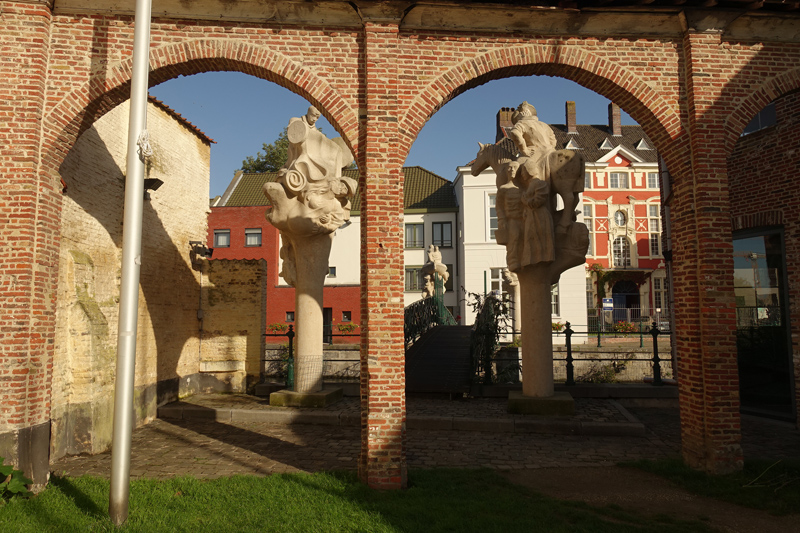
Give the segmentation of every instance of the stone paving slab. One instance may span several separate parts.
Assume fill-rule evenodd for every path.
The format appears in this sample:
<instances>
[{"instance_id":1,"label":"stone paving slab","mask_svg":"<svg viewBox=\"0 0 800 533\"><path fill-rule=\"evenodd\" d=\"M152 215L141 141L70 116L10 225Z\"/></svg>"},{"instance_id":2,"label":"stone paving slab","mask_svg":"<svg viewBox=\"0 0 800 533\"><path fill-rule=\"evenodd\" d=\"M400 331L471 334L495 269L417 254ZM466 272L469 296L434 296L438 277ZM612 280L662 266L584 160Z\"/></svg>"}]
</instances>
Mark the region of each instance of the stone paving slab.
<instances>
[{"instance_id":1,"label":"stone paving slab","mask_svg":"<svg viewBox=\"0 0 800 533\"><path fill-rule=\"evenodd\" d=\"M461 400L407 398L407 427L430 430L517 432L525 433L538 432L565 434L644 435L645 427L615 400L579 398L575 399L576 413L573 417L545 417L509 414L506 410L508 401L498 398L473 398ZM304 409L270 406L268 400L248 395L231 394L227 395L197 395L159 408L158 415L160 419L234 421L277 424L314 424L336 426L361 426L358 398L346 398L326 408Z\"/></svg>"}]
</instances>

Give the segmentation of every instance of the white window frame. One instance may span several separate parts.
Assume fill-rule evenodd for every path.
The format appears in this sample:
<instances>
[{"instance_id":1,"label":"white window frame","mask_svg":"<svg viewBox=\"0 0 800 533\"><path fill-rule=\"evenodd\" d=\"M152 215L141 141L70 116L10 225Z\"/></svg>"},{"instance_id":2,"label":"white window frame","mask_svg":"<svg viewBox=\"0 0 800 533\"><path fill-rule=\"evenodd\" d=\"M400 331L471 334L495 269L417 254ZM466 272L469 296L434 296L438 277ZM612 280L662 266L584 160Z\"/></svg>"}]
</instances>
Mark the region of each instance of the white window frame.
<instances>
[{"instance_id":1,"label":"white window frame","mask_svg":"<svg viewBox=\"0 0 800 533\"><path fill-rule=\"evenodd\" d=\"M647 172L647 187L651 189L659 189L659 172Z\"/></svg>"},{"instance_id":2,"label":"white window frame","mask_svg":"<svg viewBox=\"0 0 800 533\"><path fill-rule=\"evenodd\" d=\"M229 248L231 244L231 233L230 229L220 229L218 230L214 230L214 248ZM221 242L223 237L225 238L226 242L223 243Z\"/></svg>"},{"instance_id":3,"label":"white window frame","mask_svg":"<svg viewBox=\"0 0 800 533\"><path fill-rule=\"evenodd\" d=\"M551 286L551 317L560 317L560 298L559 283L556 283Z\"/></svg>"},{"instance_id":4,"label":"white window frame","mask_svg":"<svg viewBox=\"0 0 800 533\"><path fill-rule=\"evenodd\" d=\"M424 249L424 223L419 222L417 223L405 223L404 242L405 249ZM413 239L409 239L409 230L413 228ZM408 246L410 242L412 245Z\"/></svg>"},{"instance_id":5,"label":"white window frame","mask_svg":"<svg viewBox=\"0 0 800 533\"><path fill-rule=\"evenodd\" d=\"M245 247L260 247L262 244L262 228L245 228ZM257 243L252 243L248 242L251 236L255 238L257 236Z\"/></svg>"},{"instance_id":6,"label":"white window frame","mask_svg":"<svg viewBox=\"0 0 800 533\"><path fill-rule=\"evenodd\" d=\"M624 236L617 236L612 243L612 264L614 268L623 268L631 266L631 245L629 239Z\"/></svg>"},{"instance_id":7,"label":"white window frame","mask_svg":"<svg viewBox=\"0 0 800 533\"><path fill-rule=\"evenodd\" d=\"M432 244L441 248L453 248L453 241L452 236L453 234L452 221L439 221L432 223ZM445 227L449 228L449 238L445 240L444 231ZM437 243L436 232L437 227L441 228L441 234Z\"/></svg>"},{"instance_id":8,"label":"white window frame","mask_svg":"<svg viewBox=\"0 0 800 533\"><path fill-rule=\"evenodd\" d=\"M404 292L417 292L422 290L424 285L422 281L421 270L423 266L416 266L406 265L404 271ZM416 279L414 283L410 283L410 280L409 276L413 271L416 275Z\"/></svg>"},{"instance_id":9,"label":"white window frame","mask_svg":"<svg viewBox=\"0 0 800 533\"><path fill-rule=\"evenodd\" d=\"M648 217L649 239L650 239L649 248L651 257L658 257L662 255L660 221L660 204L648 204Z\"/></svg>"},{"instance_id":10,"label":"white window frame","mask_svg":"<svg viewBox=\"0 0 800 533\"><path fill-rule=\"evenodd\" d=\"M486 240L489 242L495 242L494 232L497 228L497 223L496 198L496 194L492 193L487 193L486 200ZM494 227L492 229L492 221L494 220ZM494 216L492 216L492 211L494 211Z\"/></svg>"},{"instance_id":11,"label":"white window frame","mask_svg":"<svg viewBox=\"0 0 800 533\"><path fill-rule=\"evenodd\" d=\"M626 172L609 172L609 188L614 189L629 189L629 174Z\"/></svg>"},{"instance_id":12,"label":"white window frame","mask_svg":"<svg viewBox=\"0 0 800 533\"><path fill-rule=\"evenodd\" d=\"M586 226L589 233L589 245L587 251L588 256L595 256L594 241L594 204L585 203L583 206L583 211L584 223Z\"/></svg>"}]
</instances>

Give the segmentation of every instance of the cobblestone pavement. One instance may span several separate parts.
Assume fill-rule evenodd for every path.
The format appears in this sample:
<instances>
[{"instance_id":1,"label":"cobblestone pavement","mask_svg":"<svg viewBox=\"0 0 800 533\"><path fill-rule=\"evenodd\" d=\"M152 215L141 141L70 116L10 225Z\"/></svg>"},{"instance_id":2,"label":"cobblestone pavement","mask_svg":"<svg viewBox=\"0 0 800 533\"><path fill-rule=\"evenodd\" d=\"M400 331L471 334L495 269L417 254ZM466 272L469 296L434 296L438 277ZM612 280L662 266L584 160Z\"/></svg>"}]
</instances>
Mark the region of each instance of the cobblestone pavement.
<instances>
[{"instance_id":1,"label":"cobblestone pavement","mask_svg":"<svg viewBox=\"0 0 800 533\"><path fill-rule=\"evenodd\" d=\"M507 398L473 398L461 400L408 398L406 403L408 417L441 416L486 419L514 419L524 416L507 414ZM286 410L283 408L270 407L268 400L249 395L238 394L228 395L196 395L181 401L182 404L189 404L212 409ZM577 421L606 422L629 422L625 411L617 403L606 400L575 398L576 413L573 419ZM354 397L346 397L330 406L319 409L303 409L303 413L328 413L337 412L358 415L360 407L360 400Z\"/></svg>"},{"instance_id":2,"label":"cobblestone pavement","mask_svg":"<svg viewBox=\"0 0 800 533\"><path fill-rule=\"evenodd\" d=\"M132 448L131 475L135 478L161 478L182 475L210 478L240 474L265 475L275 473L337 469L355 469L360 448L360 436L358 427L273 424L200 420L159 420L134 430ZM448 467L487 467L505 470L527 468L610 466L622 461L675 455L680 450L678 409L646 408L629 408L630 413L646 425L648 430L644 437L618 437L431 430L407 430L407 459L409 468ZM800 458L800 432L788 425L743 416L743 447L747 456ZM110 473L110 452L94 456L63 457L53 465L53 472L74 476L86 474L108 477ZM463 408L468 402L411 399L408 403L408 414L423 412L450 413ZM503 416L491 402L478 402L479 409L487 409L496 416ZM230 398L217 397L218 407L229 407Z\"/></svg>"}]
</instances>

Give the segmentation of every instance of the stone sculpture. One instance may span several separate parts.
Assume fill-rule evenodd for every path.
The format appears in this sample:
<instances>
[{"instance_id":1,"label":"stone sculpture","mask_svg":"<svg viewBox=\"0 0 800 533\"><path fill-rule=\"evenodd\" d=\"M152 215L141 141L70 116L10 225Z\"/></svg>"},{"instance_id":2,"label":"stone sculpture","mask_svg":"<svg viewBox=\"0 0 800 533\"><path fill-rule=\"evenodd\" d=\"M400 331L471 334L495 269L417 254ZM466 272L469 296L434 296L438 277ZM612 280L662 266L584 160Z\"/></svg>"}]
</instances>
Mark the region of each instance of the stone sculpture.
<instances>
[{"instance_id":1,"label":"stone sculpture","mask_svg":"<svg viewBox=\"0 0 800 533\"><path fill-rule=\"evenodd\" d=\"M296 289L296 341L295 392L306 393L316 392L322 390L322 294L334 232L350 218L350 202L357 189L357 181L341 175L341 169L352 162L352 156L342 138L329 139L314 126L321 113L312 105L304 117L290 119L287 131L289 143L287 160L276 181L264 184L263 192L269 198L271 206L266 213L267 220L280 231L282 243L280 255L283 262L281 276Z\"/></svg>"},{"instance_id":2,"label":"stone sculpture","mask_svg":"<svg viewBox=\"0 0 800 533\"><path fill-rule=\"evenodd\" d=\"M480 149L470 170L475 176L490 166L497 176L496 208L498 219L495 241L506 246L508 268L519 280L520 329L524 338L522 347L523 398L549 398L554 396L550 307L550 288L565 270L584 263L589 240L587 227L576 222L577 195L583 191L585 162L581 155L571 150L556 150L556 139L550 126L539 121L534 107L523 101L512 116L513 127L508 135L516 147L512 150L505 141L490 146L479 143ZM557 195L562 198L564 209L557 211ZM524 407L520 412L535 412L538 407Z\"/></svg>"},{"instance_id":3,"label":"stone sculpture","mask_svg":"<svg viewBox=\"0 0 800 533\"><path fill-rule=\"evenodd\" d=\"M437 274L442 281L442 289L444 293L444 285L448 280L450 275L446 266L442 262L442 255L438 247L430 244L427 251L428 258L428 262L422 267L421 271L424 281L422 294L423 298L433 297L435 290L435 278Z\"/></svg>"}]
</instances>

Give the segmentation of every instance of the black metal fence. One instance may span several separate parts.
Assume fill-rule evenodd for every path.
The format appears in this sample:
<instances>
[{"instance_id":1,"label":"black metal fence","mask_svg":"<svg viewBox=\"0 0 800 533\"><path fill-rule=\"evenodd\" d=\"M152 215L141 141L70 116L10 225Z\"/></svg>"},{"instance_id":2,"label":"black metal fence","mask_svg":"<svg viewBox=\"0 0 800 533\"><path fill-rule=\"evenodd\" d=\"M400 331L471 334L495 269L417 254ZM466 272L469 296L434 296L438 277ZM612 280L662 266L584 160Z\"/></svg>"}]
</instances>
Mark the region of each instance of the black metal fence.
<instances>
[{"instance_id":1,"label":"black metal fence","mask_svg":"<svg viewBox=\"0 0 800 533\"><path fill-rule=\"evenodd\" d=\"M581 382L602 383L624 381L639 381L643 378L657 386L665 384L665 372L674 371L671 364L669 331L661 329L656 321L633 332L615 332L600 336L604 339L595 346L596 333L588 327L577 330L569 322L559 331L553 331L553 337L562 337L565 342L563 346L553 346L554 374L568 386ZM475 362L475 382L484 384L515 383L521 379L521 363L519 351L514 345L501 346L492 353L480 353L481 360ZM583 342L574 342L579 337L584 337ZM579 367L582 373L577 373Z\"/></svg>"}]
</instances>

